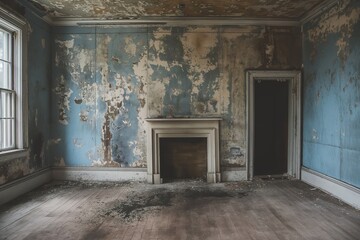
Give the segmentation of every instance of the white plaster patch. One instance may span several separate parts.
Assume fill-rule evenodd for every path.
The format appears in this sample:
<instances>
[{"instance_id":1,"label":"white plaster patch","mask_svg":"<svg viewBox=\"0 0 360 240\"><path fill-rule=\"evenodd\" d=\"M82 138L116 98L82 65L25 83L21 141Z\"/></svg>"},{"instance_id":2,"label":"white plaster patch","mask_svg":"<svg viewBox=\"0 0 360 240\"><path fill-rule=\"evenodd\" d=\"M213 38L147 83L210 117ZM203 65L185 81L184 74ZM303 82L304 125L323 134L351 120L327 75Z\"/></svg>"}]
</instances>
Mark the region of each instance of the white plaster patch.
<instances>
[{"instance_id":1,"label":"white plaster patch","mask_svg":"<svg viewBox=\"0 0 360 240\"><path fill-rule=\"evenodd\" d=\"M93 58L93 53L94 52L82 49L81 50L77 56L77 59L80 67L80 71L83 72L86 65L90 66Z\"/></svg>"},{"instance_id":2,"label":"white plaster patch","mask_svg":"<svg viewBox=\"0 0 360 240\"><path fill-rule=\"evenodd\" d=\"M70 39L72 40L65 40L63 41L59 40L55 40L55 42L59 47L63 48L72 49L74 46L74 39Z\"/></svg>"},{"instance_id":3,"label":"white plaster patch","mask_svg":"<svg viewBox=\"0 0 360 240\"><path fill-rule=\"evenodd\" d=\"M150 55L149 58L149 65L152 66L156 67L161 66L167 70L170 71L170 67L172 66L179 65L178 63L169 63L166 61L161 60L160 57L161 54L165 54L165 50L164 39L167 36L171 36L171 32L167 31L162 30L164 29L159 28L158 30L153 33L154 38L149 40L149 48L154 50L155 53ZM151 72L150 75L152 74Z\"/></svg>"},{"instance_id":4,"label":"white plaster patch","mask_svg":"<svg viewBox=\"0 0 360 240\"><path fill-rule=\"evenodd\" d=\"M148 106L149 116L153 117L157 117L161 115L163 107L163 100L165 92L165 84L160 81L151 81L149 85L149 92L153 93L149 97L149 104Z\"/></svg>"},{"instance_id":5,"label":"white plaster patch","mask_svg":"<svg viewBox=\"0 0 360 240\"><path fill-rule=\"evenodd\" d=\"M88 118L89 112L85 110L81 110L81 112L79 114L80 120L84 122L88 121Z\"/></svg>"},{"instance_id":6,"label":"white plaster patch","mask_svg":"<svg viewBox=\"0 0 360 240\"><path fill-rule=\"evenodd\" d=\"M318 133L316 129L312 129L312 140L314 141L318 141L319 139Z\"/></svg>"},{"instance_id":7,"label":"white plaster patch","mask_svg":"<svg viewBox=\"0 0 360 240\"><path fill-rule=\"evenodd\" d=\"M74 146L77 148L82 148L83 147L83 143L82 143L81 139L77 138L74 138L73 141Z\"/></svg>"},{"instance_id":8,"label":"white plaster patch","mask_svg":"<svg viewBox=\"0 0 360 240\"><path fill-rule=\"evenodd\" d=\"M54 7L59 9L63 9L65 7L64 3L60 1L56 1L56 2L49 3Z\"/></svg>"},{"instance_id":9,"label":"white plaster patch","mask_svg":"<svg viewBox=\"0 0 360 240\"><path fill-rule=\"evenodd\" d=\"M98 87L96 83L91 83L93 84L87 84L83 86L82 86L80 95L81 95L83 103L89 106L94 106L96 105L97 89Z\"/></svg>"},{"instance_id":10,"label":"white plaster patch","mask_svg":"<svg viewBox=\"0 0 360 240\"><path fill-rule=\"evenodd\" d=\"M148 106L147 91L148 93L147 84L147 56L148 55L144 54L138 63L133 65L134 74L139 78L140 86L136 86L136 92L138 100L141 103L137 110L138 114L137 116L138 124L137 137L138 141L134 149L134 155L140 159L145 159L145 156L142 155L146 153L146 127L145 120L147 116L148 112ZM143 165L145 161L140 161ZM145 163L146 165L146 160Z\"/></svg>"},{"instance_id":11,"label":"white plaster patch","mask_svg":"<svg viewBox=\"0 0 360 240\"><path fill-rule=\"evenodd\" d=\"M135 56L136 54L137 47L135 43L134 43L132 38L130 37L126 37L125 40L126 45L125 48L125 52L131 56Z\"/></svg>"},{"instance_id":12,"label":"white plaster patch","mask_svg":"<svg viewBox=\"0 0 360 240\"><path fill-rule=\"evenodd\" d=\"M218 42L217 34L211 33L196 33L192 32L190 33L186 33L182 36L181 41L183 46L184 52L184 59L190 66L192 72L208 72L215 69L217 66L209 61L209 54L216 46Z\"/></svg>"},{"instance_id":13,"label":"white plaster patch","mask_svg":"<svg viewBox=\"0 0 360 240\"><path fill-rule=\"evenodd\" d=\"M338 46L337 56L340 57L344 57L344 55L345 55L347 51L348 45L347 40L346 42L344 38L340 38L336 43L337 48Z\"/></svg>"},{"instance_id":14,"label":"white plaster patch","mask_svg":"<svg viewBox=\"0 0 360 240\"><path fill-rule=\"evenodd\" d=\"M202 103L197 101L197 96L200 92L200 88L205 81L205 74L217 68L218 59L215 59L213 63L209 60L211 56L209 56L212 51L217 47L218 43L218 34L214 29L206 27L208 28L189 28L190 32L184 33L181 38L182 45L184 50L184 60L186 64L190 66L188 77L192 82L192 87L191 91L193 110L195 114L211 113L216 112L215 108L210 102ZM215 100L218 103L220 103L220 98ZM216 91L218 90L213 88L212 90ZM215 97L211 96L213 98Z\"/></svg>"}]
</instances>

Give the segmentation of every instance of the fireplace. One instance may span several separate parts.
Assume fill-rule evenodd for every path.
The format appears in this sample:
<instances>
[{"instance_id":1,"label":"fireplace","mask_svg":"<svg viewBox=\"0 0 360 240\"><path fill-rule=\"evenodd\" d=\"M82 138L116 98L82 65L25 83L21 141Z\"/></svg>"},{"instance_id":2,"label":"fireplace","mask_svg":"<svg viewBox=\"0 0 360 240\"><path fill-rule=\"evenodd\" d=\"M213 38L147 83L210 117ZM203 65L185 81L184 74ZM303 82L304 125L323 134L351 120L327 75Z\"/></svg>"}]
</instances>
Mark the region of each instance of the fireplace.
<instances>
[{"instance_id":1,"label":"fireplace","mask_svg":"<svg viewBox=\"0 0 360 240\"><path fill-rule=\"evenodd\" d=\"M195 137L179 138L160 138L160 178L164 181L162 182L167 182L179 179L206 179L207 175L207 139L203 138Z\"/></svg>"},{"instance_id":2,"label":"fireplace","mask_svg":"<svg viewBox=\"0 0 360 240\"><path fill-rule=\"evenodd\" d=\"M167 176L167 173L161 173L161 171L166 171L166 167L160 165L163 161L161 159L161 142L167 139L184 139L188 138L193 139L204 139L206 142L206 173L205 173L207 182L218 182L221 180L219 158L219 124L220 118L166 118L162 119L147 119L148 126L147 149L148 182L158 184L162 182L161 176ZM191 165L191 162L186 163Z\"/></svg>"}]
</instances>

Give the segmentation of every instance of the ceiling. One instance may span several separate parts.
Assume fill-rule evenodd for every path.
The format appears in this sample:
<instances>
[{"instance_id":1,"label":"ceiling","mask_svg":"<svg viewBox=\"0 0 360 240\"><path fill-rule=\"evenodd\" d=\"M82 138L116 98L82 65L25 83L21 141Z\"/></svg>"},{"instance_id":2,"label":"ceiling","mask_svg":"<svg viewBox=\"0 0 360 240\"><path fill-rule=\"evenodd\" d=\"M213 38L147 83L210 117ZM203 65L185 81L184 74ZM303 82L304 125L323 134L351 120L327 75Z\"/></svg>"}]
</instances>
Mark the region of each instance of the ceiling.
<instances>
[{"instance_id":1,"label":"ceiling","mask_svg":"<svg viewBox=\"0 0 360 240\"><path fill-rule=\"evenodd\" d=\"M85 19L141 19L149 17L155 17L159 18L166 17L210 18L221 17L252 18L294 20L299 20L310 11L322 5L327 0L27 0L35 6L45 12L47 16L53 19L78 18Z\"/></svg>"}]
</instances>

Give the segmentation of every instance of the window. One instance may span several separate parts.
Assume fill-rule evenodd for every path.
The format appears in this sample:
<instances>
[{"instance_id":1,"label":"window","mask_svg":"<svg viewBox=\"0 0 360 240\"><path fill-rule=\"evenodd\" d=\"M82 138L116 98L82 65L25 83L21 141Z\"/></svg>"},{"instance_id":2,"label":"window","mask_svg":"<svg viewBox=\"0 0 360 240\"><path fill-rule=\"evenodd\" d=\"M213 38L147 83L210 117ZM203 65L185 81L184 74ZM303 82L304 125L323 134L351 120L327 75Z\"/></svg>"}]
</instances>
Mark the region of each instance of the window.
<instances>
[{"instance_id":1,"label":"window","mask_svg":"<svg viewBox=\"0 0 360 240\"><path fill-rule=\"evenodd\" d=\"M0 136L0 150L2 151L16 148L15 147L15 115L16 91L14 90L13 65L13 34L10 32L0 28Z\"/></svg>"},{"instance_id":2,"label":"window","mask_svg":"<svg viewBox=\"0 0 360 240\"><path fill-rule=\"evenodd\" d=\"M27 83L24 72L25 68L24 64L26 44L22 36L25 31L25 22L7 11L0 8L0 154L24 149L27 145L27 125L27 123L22 121L27 118L26 106L27 102L24 89L27 87Z\"/></svg>"}]
</instances>

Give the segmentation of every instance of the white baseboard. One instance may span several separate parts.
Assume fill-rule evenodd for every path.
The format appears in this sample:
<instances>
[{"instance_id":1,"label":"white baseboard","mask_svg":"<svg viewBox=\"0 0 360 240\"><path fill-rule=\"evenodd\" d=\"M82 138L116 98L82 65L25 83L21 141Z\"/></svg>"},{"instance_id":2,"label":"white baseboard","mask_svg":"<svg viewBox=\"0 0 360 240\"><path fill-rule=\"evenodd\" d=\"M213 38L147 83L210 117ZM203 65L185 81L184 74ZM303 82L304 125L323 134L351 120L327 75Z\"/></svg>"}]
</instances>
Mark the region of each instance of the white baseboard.
<instances>
[{"instance_id":1,"label":"white baseboard","mask_svg":"<svg viewBox=\"0 0 360 240\"><path fill-rule=\"evenodd\" d=\"M52 169L52 176L54 180L59 180L82 181L142 181L147 181L147 168L105 168L83 167L57 167Z\"/></svg>"},{"instance_id":2,"label":"white baseboard","mask_svg":"<svg viewBox=\"0 0 360 240\"><path fill-rule=\"evenodd\" d=\"M51 169L49 168L28 175L22 178L9 183L2 186L0 186L0 205L10 201L30 191L47 183L51 181L52 179Z\"/></svg>"},{"instance_id":3,"label":"white baseboard","mask_svg":"<svg viewBox=\"0 0 360 240\"><path fill-rule=\"evenodd\" d=\"M245 181L246 179L247 181L247 173L246 168L238 167L223 167L221 171L221 181L224 182Z\"/></svg>"},{"instance_id":4,"label":"white baseboard","mask_svg":"<svg viewBox=\"0 0 360 240\"><path fill-rule=\"evenodd\" d=\"M301 173L301 180L328 193L350 205L360 210L360 189L340 181L322 174L317 172L303 167Z\"/></svg>"}]
</instances>

